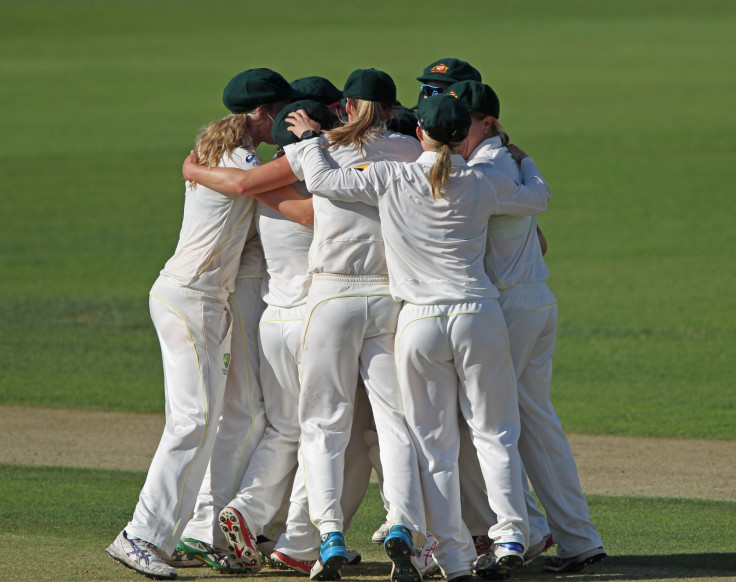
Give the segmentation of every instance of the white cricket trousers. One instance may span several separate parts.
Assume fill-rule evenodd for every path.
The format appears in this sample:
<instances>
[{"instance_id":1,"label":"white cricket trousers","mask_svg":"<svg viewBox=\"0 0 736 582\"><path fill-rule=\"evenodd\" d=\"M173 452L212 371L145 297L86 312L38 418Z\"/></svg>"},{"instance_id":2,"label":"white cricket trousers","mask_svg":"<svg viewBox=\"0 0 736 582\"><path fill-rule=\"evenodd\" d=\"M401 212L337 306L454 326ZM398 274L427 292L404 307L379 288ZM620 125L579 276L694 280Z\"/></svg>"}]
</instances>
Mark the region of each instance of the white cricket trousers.
<instances>
[{"instance_id":1,"label":"white cricket trousers","mask_svg":"<svg viewBox=\"0 0 736 582\"><path fill-rule=\"evenodd\" d=\"M555 297L544 282L518 286L502 292L499 301L508 326L513 362L517 370L519 405L522 430L519 441L519 450L530 481L547 514L547 520L554 539L558 543L557 554L563 558L572 557L603 545L597 530L591 522L589 508L581 487L574 457L551 400L552 359L556 341L557 323L557 306Z\"/></svg>"},{"instance_id":2,"label":"white cricket trousers","mask_svg":"<svg viewBox=\"0 0 736 582\"><path fill-rule=\"evenodd\" d=\"M372 425L373 421L370 403L363 384L359 384L356 391L355 406L351 436L345 452L344 483L343 493L340 503L344 518L344 534L349 530L352 519L359 508L369 485L372 469L370 458L370 448L363 439L363 435ZM296 559L307 561L319 559L320 534L316 526L310 521L307 495L302 467L299 463L291 494L285 531L280 536L274 549Z\"/></svg>"},{"instance_id":3,"label":"white cricket trousers","mask_svg":"<svg viewBox=\"0 0 736 582\"><path fill-rule=\"evenodd\" d=\"M405 413L418 450L421 481L427 513L427 526L437 540L434 556L446 576L469 570L476 556L473 540L461 517L461 497L457 466L459 445L458 407L468 425L485 481L489 502L499 520L488 533L495 542L516 542L526 546L528 530L521 475L521 463L518 452L519 416L514 373L509 351L507 331L500 308L496 299L426 305L405 304L399 316L396 338L396 359Z\"/></svg>"},{"instance_id":4,"label":"white cricket trousers","mask_svg":"<svg viewBox=\"0 0 736 582\"><path fill-rule=\"evenodd\" d=\"M125 529L130 535L153 543L167 555L172 554L184 528L192 515L196 499L206 471L217 433L217 422L221 414L230 358L232 319L226 296L218 297L180 286L167 277L160 276L152 287L149 300L152 319L161 345L164 372L166 421L161 440L152 461L132 518Z\"/></svg>"},{"instance_id":5,"label":"white cricket trousers","mask_svg":"<svg viewBox=\"0 0 736 582\"><path fill-rule=\"evenodd\" d=\"M373 411L384 474L384 494L390 505L390 520L415 532L415 543L423 542L426 527L418 473L416 451L406 424L396 374L394 351L396 323L400 305L390 297L387 276L353 276L314 274L309 293L302 345L302 371L299 413L302 436L300 452L306 483L310 515L322 535L335 531L343 531L343 514L340 506L343 490L344 455L351 433L356 386L359 374L363 379Z\"/></svg>"},{"instance_id":6,"label":"white cricket trousers","mask_svg":"<svg viewBox=\"0 0 736 582\"><path fill-rule=\"evenodd\" d=\"M268 426L251 459L240 490L228 504L237 508L247 521L250 531L256 536L263 534L265 526L275 519L292 486L293 477L296 470L300 431L298 419L300 347L305 305L291 308L267 307L262 316L259 327L261 358L261 382Z\"/></svg>"},{"instance_id":7,"label":"white cricket trousers","mask_svg":"<svg viewBox=\"0 0 736 582\"><path fill-rule=\"evenodd\" d=\"M463 420L460 424L460 432L461 436L458 467L460 474L462 505L462 517L472 536L488 535L488 530L497 520L496 515L490 508L482 472L479 465L476 451L472 443L467 426ZM529 522L529 547L539 542L551 532L546 517L539 508L536 500L530 490L527 476L522 465L522 482Z\"/></svg>"},{"instance_id":8,"label":"white cricket trousers","mask_svg":"<svg viewBox=\"0 0 736 582\"><path fill-rule=\"evenodd\" d=\"M236 281L236 287L229 299L229 306L234 319L231 348L231 359L217 435L209 465L198 496L193 516L181 536L196 539L226 549L226 542L219 526L219 513L240 489L252 456L265 431L267 423L259 373L258 323L265 306L261 299L262 277L239 277Z\"/></svg>"}]
</instances>

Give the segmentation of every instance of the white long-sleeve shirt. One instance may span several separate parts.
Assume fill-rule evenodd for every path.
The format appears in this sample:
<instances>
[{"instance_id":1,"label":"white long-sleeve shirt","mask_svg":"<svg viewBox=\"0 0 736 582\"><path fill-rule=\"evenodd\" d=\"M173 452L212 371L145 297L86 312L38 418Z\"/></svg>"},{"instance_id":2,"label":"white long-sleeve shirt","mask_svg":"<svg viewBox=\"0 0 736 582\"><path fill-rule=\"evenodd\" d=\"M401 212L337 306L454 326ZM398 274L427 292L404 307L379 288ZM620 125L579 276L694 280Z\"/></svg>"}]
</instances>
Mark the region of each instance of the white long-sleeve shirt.
<instances>
[{"instance_id":1,"label":"white long-sleeve shirt","mask_svg":"<svg viewBox=\"0 0 736 582\"><path fill-rule=\"evenodd\" d=\"M363 275L387 275L387 270L383 238L378 211L375 206L360 200L346 201L323 198L313 198L314 216L314 237L310 254L310 273L332 273L358 276ZM413 161L420 155L422 150L418 140L404 135L386 131L381 137L367 140L362 149L351 147L326 147L329 142L325 135L307 141L322 148L329 168L347 168L359 166L378 160ZM285 147L285 154L296 176L303 181L304 173L299 153L304 142Z\"/></svg>"},{"instance_id":2,"label":"white long-sleeve shirt","mask_svg":"<svg viewBox=\"0 0 736 582\"><path fill-rule=\"evenodd\" d=\"M445 197L432 200L429 172L437 156L436 152L425 152L413 163L377 162L360 171L353 169L332 169L313 139L296 149L303 168L308 190L316 195L378 206L385 243L391 293L395 299L417 304L427 304L498 297L498 292L486 274L484 266L488 219L491 214L531 215L543 211L550 196L549 188L530 157L522 162L523 186L494 170L485 168L478 170L469 168L461 156L451 155L452 169Z\"/></svg>"},{"instance_id":3,"label":"white long-sleeve shirt","mask_svg":"<svg viewBox=\"0 0 736 582\"><path fill-rule=\"evenodd\" d=\"M176 250L161 271L161 275L173 278L180 284L203 292L221 295L231 293L234 289L245 241L253 220L254 200L247 196L232 196L223 194L199 184L187 182L183 221ZM262 164L254 149L237 148L232 154L221 159L217 166L249 169Z\"/></svg>"},{"instance_id":4,"label":"white long-sleeve shirt","mask_svg":"<svg viewBox=\"0 0 736 582\"><path fill-rule=\"evenodd\" d=\"M543 258L537 234L537 216L520 216L502 215L490 217L488 228L488 244L485 258L486 270L492 282L502 291L518 284L525 284L546 281L550 273ZM520 168L497 135L480 143L468 158L468 166L477 167L481 164L487 164L514 180L520 180Z\"/></svg>"}]
</instances>

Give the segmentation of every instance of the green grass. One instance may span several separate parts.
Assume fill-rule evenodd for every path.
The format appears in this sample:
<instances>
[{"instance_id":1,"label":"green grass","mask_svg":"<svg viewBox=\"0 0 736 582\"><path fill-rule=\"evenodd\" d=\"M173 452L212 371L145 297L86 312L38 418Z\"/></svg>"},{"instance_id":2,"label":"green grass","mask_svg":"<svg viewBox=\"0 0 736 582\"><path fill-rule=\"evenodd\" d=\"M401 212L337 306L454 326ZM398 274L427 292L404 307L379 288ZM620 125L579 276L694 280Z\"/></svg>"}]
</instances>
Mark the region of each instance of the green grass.
<instances>
[{"instance_id":1,"label":"green grass","mask_svg":"<svg viewBox=\"0 0 736 582\"><path fill-rule=\"evenodd\" d=\"M444 56L457 56L472 62L501 95L501 120L513 139L534 156L554 190L549 211L539 219L550 244L551 285L561 305L554 385L555 401L568 431L733 440L732 419L736 401L729 362L736 348L736 276L732 256L736 238L731 223L736 207L732 192L736 113L732 105L736 65L736 5L727 0L701 2L652 0L491 3L475 0L450 6L440 1L372 2L368 9L328 0L315 7L287 0L276 16L268 4L160 0L119 3L0 0L3 17L0 30L0 171L4 184L0 212L5 219L0 234L1 404L137 411L161 411L163 389L155 335L148 317L147 291L176 245L182 210L181 162L190 148L198 127L224 114L220 92L232 75L248 67L269 66L292 78L320 73L341 86L351 69L370 66L387 70L396 80L401 101L413 105L419 89L415 78L426 64Z\"/></svg>"},{"instance_id":2,"label":"green grass","mask_svg":"<svg viewBox=\"0 0 736 582\"><path fill-rule=\"evenodd\" d=\"M145 477L144 473L60 468L35 468L0 465L4 494L0 499L0 544L3 548L2 575L16 582L99 580L114 581L143 579L105 557L104 549L129 519ZM733 575L734 551L731 539L722 533L736 529L736 503L723 502L590 496L589 500L592 517L602 532L609 556L607 560L575 577L575 581L627 579L642 579L662 581L689 579L723 579ZM370 535L384 518L382 505L376 484L372 484L347 536L347 544L363 554L362 564L346 569L345 578L356 581L387 579L391 564L380 547L370 543ZM521 580L552 580L552 575L543 572L536 563L513 578ZM186 581L222 577L206 569L179 570L179 578ZM274 580L300 579L294 574L265 570L255 578Z\"/></svg>"},{"instance_id":3,"label":"green grass","mask_svg":"<svg viewBox=\"0 0 736 582\"><path fill-rule=\"evenodd\" d=\"M582 0L513 2L412 0L357 5L333 0L310 3L196 2L189 0L134 0L118 3L83 0L0 0L0 179L0 211L0 405L158 412L164 407L159 348L148 313L148 290L175 247L184 204L180 166L200 126L225 114L220 91L234 74L249 67L271 67L290 79L317 73L340 86L355 67L377 67L393 75L403 104L415 103L421 68L440 57L455 56L472 62L500 95L502 122L516 143L533 155L552 187L553 201L540 222L549 242L550 284L559 301L560 319L553 397L567 432L734 440L733 355L736 351L735 199L733 195L735 140L736 4L729 0ZM144 478L142 473L0 466L0 559L2 578L17 581L142 580L104 557L104 548L129 518ZM591 511L612 557L574 580L724 580L736 577L732 532L736 529L734 503L591 496ZM349 573L350 580L386 579L389 564L379 548L364 542L384 516L373 485L347 540L364 553L364 565ZM518 574L520 580L552 580L537 567ZM222 577L202 569L181 573L180 580ZM266 571L259 577L280 580L296 577Z\"/></svg>"}]
</instances>

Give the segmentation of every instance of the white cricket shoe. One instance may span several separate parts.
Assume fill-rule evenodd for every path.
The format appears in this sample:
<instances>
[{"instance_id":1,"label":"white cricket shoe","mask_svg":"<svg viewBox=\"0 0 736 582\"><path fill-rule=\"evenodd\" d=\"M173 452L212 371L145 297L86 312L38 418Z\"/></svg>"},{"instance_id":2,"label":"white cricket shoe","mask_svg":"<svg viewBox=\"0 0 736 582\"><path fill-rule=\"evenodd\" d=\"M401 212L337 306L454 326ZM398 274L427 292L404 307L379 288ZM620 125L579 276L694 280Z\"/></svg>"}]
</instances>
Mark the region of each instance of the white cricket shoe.
<instances>
[{"instance_id":1,"label":"white cricket shoe","mask_svg":"<svg viewBox=\"0 0 736 582\"><path fill-rule=\"evenodd\" d=\"M390 532L391 527L388 521L384 521L382 525L374 532L371 539L373 543L379 544L383 544L386 538Z\"/></svg>"},{"instance_id":2,"label":"white cricket shoe","mask_svg":"<svg viewBox=\"0 0 736 582\"><path fill-rule=\"evenodd\" d=\"M107 547L106 551L110 557L127 567L150 578L158 580L175 580L177 576L176 570L164 562L160 555L157 547L153 544L144 540L127 536L127 532L123 530L118 535L114 541Z\"/></svg>"},{"instance_id":3,"label":"white cricket shoe","mask_svg":"<svg viewBox=\"0 0 736 582\"><path fill-rule=\"evenodd\" d=\"M428 531L427 536L427 541L422 547L419 554L416 558L419 571L423 579L440 573L440 568L436 561L433 558L433 554L437 544L437 540Z\"/></svg>"}]
</instances>

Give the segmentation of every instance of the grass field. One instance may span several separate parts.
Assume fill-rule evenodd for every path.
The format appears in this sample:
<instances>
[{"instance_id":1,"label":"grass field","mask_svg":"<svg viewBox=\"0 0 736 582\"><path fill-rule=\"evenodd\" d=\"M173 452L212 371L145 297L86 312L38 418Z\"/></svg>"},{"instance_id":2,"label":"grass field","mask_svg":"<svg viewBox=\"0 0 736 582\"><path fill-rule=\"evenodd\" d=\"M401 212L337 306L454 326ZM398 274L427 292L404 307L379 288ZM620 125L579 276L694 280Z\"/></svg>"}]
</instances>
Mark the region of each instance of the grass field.
<instances>
[{"instance_id":1,"label":"grass field","mask_svg":"<svg viewBox=\"0 0 736 582\"><path fill-rule=\"evenodd\" d=\"M271 67L290 79L317 73L340 86L355 67L376 67L393 75L403 104L415 103L422 67L441 57L454 56L470 61L501 96L501 121L516 143L533 155L551 186L554 199L540 222L549 242L550 284L560 303L560 322L553 399L567 430L576 433L736 440L736 394L733 378L736 341L736 264L734 256L736 93L736 4L729 0L480 1L321 2L236 3L153 0L112 3L89 0L0 0L0 174L4 186L0 207L0 405L151 412L164 409L159 347L148 314L147 291L176 245L183 204L180 166L200 126L225 114L220 91L235 73L250 67ZM125 580L131 576L102 558L101 549L130 515L143 475L4 466L0 524L0 577L15 580ZM607 498L593 498L591 507L612 557L596 579L736 579L733 503ZM38 504L54 544L64 556L48 575L15 564L9 549L29 559L47 550L22 514L29 503ZM363 530L375 527L376 515L369 515ZM84 556L82 566L67 555Z\"/></svg>"}]
</instances>

